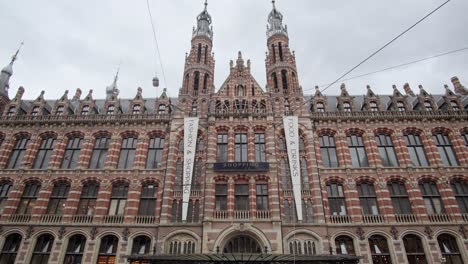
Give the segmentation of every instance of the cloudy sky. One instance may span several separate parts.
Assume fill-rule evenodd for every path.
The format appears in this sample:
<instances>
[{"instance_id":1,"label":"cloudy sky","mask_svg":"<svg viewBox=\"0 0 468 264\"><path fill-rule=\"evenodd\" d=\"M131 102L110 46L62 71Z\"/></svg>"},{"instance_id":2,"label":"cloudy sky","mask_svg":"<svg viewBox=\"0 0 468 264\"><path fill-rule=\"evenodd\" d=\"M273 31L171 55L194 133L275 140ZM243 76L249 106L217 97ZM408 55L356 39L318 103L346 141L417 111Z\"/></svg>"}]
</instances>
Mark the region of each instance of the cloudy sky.
<instances>
[{"instance_id":1,"label":"cloudy sky","mask_svg":"<svg viewBox=\"0 0 468 264\"><path fill-rule=\"evenodd\" d=\"M202 11L204 0L149 0L156 26L167 83L163 80L160 67L157 68L161 81L161 88L155 89L151 83L155 70L154 46L145 0L130 1L126 0L50 0L46 1L16 0L12 1L0 1L0 22L2 34L0 49L0 65L6 65L21 41L25 43L14 69L15 73L11 81L10 97L14 95L20 85L26 88L25 98L36 98L41 90L45 90L47 99L57 99L67 88L72 95L78 86L86 94L89 89L93 89L95 98L104 98L105 89L111 82L120 61L122 61L119 84L122 98L132 98L136 93L137 87L142 87L144 96L153 97L160 94L162 88L167 87L171 96L176 96L182 81L185 53L189 50L192 27L196 24L196 16ZM290 46L296 53L300 81L306 94L312 93L315 86L331 82L443 2L443 0L340 0L277 0L278 9L282 12L289 29ZM229 60L235 59L239 50L243 52L245 59L251 59L254 76L261 85L265 86L265 77L266 25L271 6L271 0L210 0L208 9L213 18L216 67L215 82L217 90L224 81L229 71ZM468 0L452 0L449 4L349 76L354 76L468 46L467 18ZM450 78L456 75L468 87L468 50L414 65L346 82L348 88L354 94L364 94L367 83L380 93L391 93L392 83L400 87L408 81L415 91L420 83L431 93L443 93L443 85L450 82ZM337 94L340 88L338 84L328 89L327 94Z\"/></svg>"}]
</instances>

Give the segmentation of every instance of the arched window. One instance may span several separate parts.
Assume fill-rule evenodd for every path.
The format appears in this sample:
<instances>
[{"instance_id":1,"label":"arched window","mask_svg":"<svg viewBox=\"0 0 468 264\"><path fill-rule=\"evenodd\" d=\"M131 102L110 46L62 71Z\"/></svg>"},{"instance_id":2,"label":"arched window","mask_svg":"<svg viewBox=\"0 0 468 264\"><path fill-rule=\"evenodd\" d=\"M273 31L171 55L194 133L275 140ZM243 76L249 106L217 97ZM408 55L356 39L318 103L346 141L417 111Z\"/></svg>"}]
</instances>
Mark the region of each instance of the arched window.
<instances>
[{"instance_id":1,"label":"arched window","mask_svg":"<svg viewBox=\"0 0 468 264\"><path fill-rule=\"evenodd\" d=\"M223 253L232 253L230 254L239 253L262 253L262 250L259 244L256 240L251 238L247 236L243 236L241 235L230 239L225 245L223 249Z\"/></svg>"},{"instance_id":2,"label":"arched window","mask_svg":"<svg viewBox=\"0 0 468 264\"><path fill-rule=\"evenodd\" d=\"M77 165L78 161L78 158L80 153L82 141L83 139L80 137L75 137L73 138L69 138L65 151L65 153L62 162L61 168L64 169L75 169Z\"/></svg>"},{"instance_id":3,"label":"arched window","mask_svg":"<svg viewBox=\"0 0 468 264\"><path fill-rule=\"evenodd\" d=\"M94 182L88 182L83 185L77 210L76 215L85 215L90 216L94 215L99 189L99 187L98 183Z\"/></svg>"},{"instance_id":4,"label":"arched window","mask_svg":"<svg viewBox=\"0 0 468 264\"><path fill-rule=\"evenodd\" d=\"M281 158L280 164L281 168L281 172L282 180L283 190L292 190L291 178L289 176L290 173L289 168L289 164L288 166L287 161L285 158Z\"/></svg>"},{"instance_id":5,"label":"arched window","mask_svg":"<svg viewBox=\"0 0 468 264\"><path fill-rule=\"evenodd\" d=\"M184 151L184 139L181 139L179 142L178 147L178 151L179 153L183 153Z\"/></svg>"},{"instance_id":6,"label":"arched window","mask_svg":"<svg viewBox=\"0 0 468 264\"><path fill-rule=\"evenodd\" d=\"M248 150L247 133L237 133L235 136L235 161L238 162L247 162L248 160Z\"/></svg>"},{"instance_id":7,"label":"arched window","mask_svg":"<svg viewBox=\"0 0 468 264\"><path fill-rule=\"evenodd\" d=\"M208 48L208 47L206 44L204 51L204 64L207 64Z\"/></svg>"},{"instance_id":8,"label":"arched window","mask_svg":"<svg viewBox=\"0 0 468 264\"><path fill-rule=\"evenodd\" d=\"M0 182L0 215L2 214L5 207L6 203L8 199L9 191L11 190L12 184L11 182L7 181L4 181ZM0 263L2 263L1 261Z\"/></svg>"},{"instance_id":9,"label":"arched window","mask_svg":"<svg viewBox=\"0 0 468 264\"><path fill-rule=\"evenodd\" d=\"M5 168L10 169L15 169L19 168L22 162L27 149L28 141L29 143L29 138L23 137L24 138L19 138L17 139L14 147L10 155L9 161L7 167Z\"/></svg>"},{"instance_id":10,"label":"arched window","mask_svg":"<svg viewBox=\"0 0 468 264\"><path fill-rule=\"evenodd\" d=\"M294 200L290 200L284 199L284 202L283 207L284 205L285 220L283 220L287 223L292 223L297 221L297 214L296 210L295 201Z\"/></svg>"},{"instance_id":11,"label":"arched window","mask_svg":"<svg viewBox=\"0 0 468 264\"><path fill-rule=\"evenodd\" d=\"M352 112L351 104L348 102L343 102L343 111L346 112Z\"/></svg>"},{"instance_id":12,"label":"arched window","mask_svg":"<svg viewBox=\"0 0 468 264\"><path fill-rule=\"evenodd\" d=\"M228 160L228 134L226 133L219 133L217 136L217 161L220 162L227 162Z\"/></svg>"},{"instance_id":13,"label":"arched window","mask_svg":"<svg viewBox=\"0 0 468 264\"><path fill-rule=\"evenodd\" d=\"M139 236L135 238L134 237L132 248L132 255L144 255L149 254L150 249L151 245L151 240L149 237L145 236Z\"/></svg>"},{"instance_id":14,"label":"arched window","mask_svg":"<svg viewBox=\"0 0 468 264\"><path fill-rule=\"evenodd\" d=\"M303 218L303 222L308 223L312 223L314 222L313 215L313 209L312 200L310 199L306 199L302 200L302 206L303 210L302 211Z\"/></svg>"},{"instance_id":15,"label":"arched window","mask_svg":"<svg viewBox=\"0 0 468 264\"><path fill-rule=\"evenodd\" d=\"M178 222L182 222L182 200L173 200L171 211L171 220L173 223Z\"/></svg>"},{"instance_id":16,"label":"arched window","mask_svg":"<svg viewBox=\"0 0 468 264\"><path fill-rule=\"evenodd\" d=\"M99 251L99 255L98 257L97 264L112 264L116 263L116 257L118 242L118 238L112 235L108 235L104 237L101 240Z\"/></svg>"},{"instance_id":17,"label":"arched window","mask_svg":"<svg viewBox=\"0 0 468 264\"><path fill-rule=\"evenodd\" d=\"M391 137L389 135L381 134L380 135L376 135L376 138L378 150L382 161L383 166L388 167L395 167L399 165L395 152L395 151Z\"/></svg>"},{"instance_id":18,"label":"arched window","mask_svg":"<svg viewBox=\"0 0 468 264\"><path fill-rule=\"evenodd\" d=\"M184 81L184 88L188 89L189 85L189 74L186 74Z\"/></svg>"},{"instance_id":19,"label":"arched window","mask_svg":"<svg viewBox=\"0 0 468 264\"><path fill-rule=\"evenodd\" d=\"M239 96L245 96L245 90L244 86L240 85L239 84L236 88L237 90L236 95Z\"/></svg>"},{"instance_id":20,"label":"arched window","mask_svg":"<svg viewBox=\"0 0 468 264\"><path fill-rule=\"evenodd\" d=\"M371 183L365 182L357 184L358 193L363 215L379 215L379 210L377 202L377 199L374 187L375 186Z\"/></svg>"},{"instance_id":21,"label":"arched window","mask_svg":"<svg viewBox=\"0 0 468 264\"><path fill-rule=\"evenodd\" d=\"M320 137L320 147L323 165L325 167L329 168L334 167L338 167L339 163L338 162L336 146L334 137L332 136L325 135Z\"/></svg>"},{"instance_id":22,"label":"arched window","mask_svg":"<svg viewBox=\"0 0 468 264\"><path fill-rule=\"evenodd\" d=\"M160 104L158 108L158 114L160 115L165 114L166 110L166 106L164 104Z\"/></svg>"},{"instance_id":23,"label":"arched window","mask_svg":"<svg viewBox=\"0 0 468 264\"><path fill-rule=\"evenodd\" d=\"M61 105L56 108L56 112L55 114L56 116L60 116L64 114L64 109L66 108L62 105Z\"/></svg>"},{"instance_id":24,"label":"arched window","mask_svg":"<svg viewBox=\"0 0 468 264\"><path fill-rule=\"evenodd\" d=\"M327 190L329 206L331 215L347 215L346 205L345 200L343 185L339 183L328 183L327 186Z\"/></svg>"},{"instance_id":25,"label":"arched window","mask_svg":"<svg viewBox=\"0 0 468 264\"><path fill-rule=\"evenodd\" d=\"M316 105L316 112L325 112L325 108L324 103L320 102L319 101Z\"/></svg>"},{"instance_id":26,"label":"arched window","mask_svg":"<svg viewBox=\"0 0 468 264\"><path fill-rule=\"evenodd\" d=\"M199 207L200 205L199 200L191 200L193 199L189 200L187 216L187 220L185 220L189 223L197 223L199 220L199 212L200 208Z\"/></svg>"},{"instance_id":27,"label":"arched window","mask_svg":"<svg viewBox=\"0 0 468 264\"><path fill-rule=\"evenodd\" d=\"M288 87L287 72L286 70L282 70L281 73L282 79L283 93L286 94L288 93Z\"/></svg>"},{"instance_id":28,"label":"arched window","mask_svg":"<svg viewBox=\"0 0 468 264\"><path fill-rule=\"evenodd\" d=\"M32 117L33 116L35 116L39 115L39 113L40 107L38 106L34 106L31 112Z\"/></svg>"},{"instance_id":29,"label":"arched window","mask_svg":"<svg viewBox=\"0 0 468 264\"><path fill-rule=\"evenodd\" d=\"M202 160L200 159L198 159L193 169L193 175L191 185L191 189L194 190L200 190L201 179L202 173Z\"/></svg>"},{"instance_id":30,"label":"arched window","mask_svg":"<svg viewBox=\"0 0 468 264\"><path fill-rule=\"evenodd\" d=\"M442 234L437 238L440 250L442 254L442 257L445 258L445 263L450 264L462 264L464 263L458 245L456 238L451 235L446 234Z\"/></svg>"},{"instance_id":31,"label":"arched window","mask_svg":"<svg viewBox=\"0 0 468 264\"><path fill-rule=\"evenodd\" d=\"M460 108L457 102L455 101L451 101L450 104L453 112L454 111L459 111L460 109Z\"/></svg>"},{"instance_id":32,"label":"arched window","mask_svg":"<svg viewBox=\"0 0 468 264\"><path fill-rule=\"evenodd\" d=\"M35 205L39 191L41 187L41 185L37 182L28 182L25 187L17 209L16 214L30 215Z\"/></svg>"},{"instance_id":33,"label":"arched window","mask_svg":"<svg viewBox=\"0 0 468 264\"><path fill-rule=\"evenodd\" d=\"M453 181L451 185L458 204L460 209L461 213L466 214L468 214L468 183L458 179L454 181Z\"/></svg>"},{"instance_id":34,"label":"arched window","mask_svg":"<svg viewBox=\"0 0 468 264\"><path fill-rule=\"evenodd\" d=\"M67 248L66 255L64 261L65 264L80 264L82 263L84 250L86 243L86 239L83 235L79 234L78 234L71 237L70 237Z\"/></svg>"},{"instance_id":35,"label":"arched window","mask_svg":"<svg viewBox=\"0 0 468 264\"><path fill-rule=\"evenodd\" d=\"M199 87L200 77L200 72L196 71L195 74L193 87L194 93L193 95L196 96L198 96Z\"/></svg>"},{"instance_id":36,"label":"arched window","mask_svg":"<svg viewBox=\"0 0 468 264\"><path fill-rule=\"evenodd\" d=\"M453 146L450 140L448 135L440 133L434 135L434 140L436 143L437 148L443 163L446 166L458 166L459 164L453 148Z\"/></svg>"},{"instance_id":37,"label":"arched window","mask_svg":"<svg viewBox=\"0 0 468 264\"><path fill-rule=\"evenodd\" d=\"M89 105L84 105L81 112L81 115L88 115L89 113L90 108Z\"/></svg>"},{"instance_id":38,"label":"arched window","mask_svg":"<svg viewBox=\"0 0 468 264\"><path fill-rule=\"evenodd\" d=\"M379 111L378 106L379 105L375 102L373 101L369 103L370 107L370 111L375 112Z\"/></svg>"},{"instance_id":39,"label":"arched window","mask_svg":"<svg viewBox=\"0 0 468 264\"><path fill-rule=\"evenodd\" d=\"M52 235L48 234L43 234L37 238L36 245L35 245L31 260L31 264L46 264L48 263L52 247L54 242L54 238Z\"/></svg>"},{"instance_id":40,"label":"arched window","mask_svg":"<svg viewBox=\"0 0 468 264\"><path fill-rule=\"evenodd\" d=\"M406 110L406 108L404 102L400 101L398 101L397 104L397 110L400 112L405 112Z\"/></svg>"},{"instance_id":41,"label":"arched window","mask_svg":"<svg viewBox=\"0 0 468 264\"><path fill-rule=\"evenodd\" d=\"M279 42L278 47L279 47L279 51L280 61L283 61L284 60L283 55L283 49L282 44L283 43Z\"/></svg>"},{"instance_id":42,"label":"arched window","mask_svg":"<svg viewBox=\"0 0 468 264\"><path fill-rule=\"evenodd\" d=\"M120 150L119 160L118 165L118 169L131 169L133 166L135 156L136 152L136 147L138 139L135 137L127 137L122 140L122 144Z\"/></svg>"},{"instance_id":43,"label":"arched window","mask_svg":"<svg viewBox=\"0 0 468 264\"><path fill-rule=\"evenodd\" d=\"M274 44L271 45L272 49L273 61L273 63L276 63L276 49Z\"/></svg>"},{"instance_id":44,"label":"arched window","mask_svg":"<svg viewBox=\"0 0 468 264\"><path fill-rule=\"evenodd\" d=\"M286 151L286 143L284 138L279 138L278 142L279 146L279 150L282 151Z\"/></svg>"},{"instance_id":45,"label":"arched window","mask_svg":"<svg viewBox=\"0 0 468 264\"><path fill-rule=\"evenodd\" d=\"M125 211L128 193L129 186L128 183L120 182L113 184L108 215L124 215L124 211Z\"/></svg>"},{"instance_id":46,"label":"arched window","mask_svg":"<svg viewBox=\"0 0 468 264\"><path fill-rule=\"evenodd\" d=\"M346 138L348 138L348 145L351 157L353 167L368 167L369 165L366 151L363 138L361 135L350 135Z\"/></svg>"},{"instance_id":47,"label":"arched window","mask_svg":"<svg viewBox=\"0 0 468 264\"><path fill-rule=\"evenodd\" d=\"M7 116L11 117L14 116L15 116L16 112L16 108L15 106L11 106L8 110Z\"/></svg>"},{"instance_id":48,"label":"arched window","mask_svg":"<svg viewBox=\"0 0 468 264\"><path fill-rule=\"evenodd\" d=\"M169 254L174 255L181 254L181 247L182 249L181 242L179 241L174 241L170 242L169 250Z\"/></svg>"},{"instance_id":49,"label":"arched window","mask_svg":"<svg viewBox=\"0 0 468 264\"><path fill-rule=\"evenodd\" d=\"M205 149L204 140L202 138L198 138L197 141L197 143L196 148L197 152L203 152Z\"/></svg>"},{"instance_id":50,"label":"arched window","mask_svg":"<svg viewBox=\"0 0 468 264\"><path fill-rule=\"evenodd\" d=\"M49 203L47 209L46 214L55 215L62 215L65 208L65 203L67 199L70 186L67 182L60 182L55 184L50 197Z\"/></svg>"},{"instance_id":51,"label":"arched window","mask_svg":"<svg viewBox=\"0 0 468 264\"><path fill-rule=\"evenodd\" d=\"M198 45L197 58L197 62L199 63L201 62L202 52L202 44L199 43Z\"/></svg>"},{"instance_id":52,"label":"arched window","mask_svg":"<svg viewBox=\"0 0 468 264\"><path fill-rule=\"evenodd\" d=\"M197 100L193 100L192 107L192 113L191 111L192 116L197 116L198 109L198 105Z\"/></svg>"},{"instance_id":53,"label":"arched window","mask_svg":"<svg viewBox=\"0 0 468 264\"><path fill-rule=\"evenodd\" d=\"M162 161L165 139L161 137L152 137L150 140L148 150L146 167L147 169L151 169L160 168Z\"/></svg>"},{"instance_id":54,"label":"arched window","mask_svg":"<svg viewBox=\"0 0 468 264\"><path fill-rule=\"evenodd\" d=\"M342 255L351 255L355 256L356 254L354 246L354 243L352 238L348 236L338 236L335 240L336 252L337 254Z\"/></svg>"},{"instance_id":55,"label":"arched window","mask_svg":"<svg viewBox=\"0 0 468 264\"><path fill-rule=\"evenodd\" d=\"M16 234L11 234L6 237L2 250L0 253L0 263L9 264L14 264L16 259L17 254L21 245L22 240L22 236L18 234L14 233Z\"/></svg>"},{"instance_id":56,"label":"arched window","mask_svg":"<svg viewBox=\"0 0 468 264\"><path fill-rule=\"evenodd\" d=\"M104 167L107 156L108 151L111 138L107 136L103 136L103 137L96 138L95 141L90 163L89 168L92 169L103 169Z\"/></svg>"},{"instance_id":57,"label":"arched window","mask_svg":"<svg viewBox=\"0 0 468 264\"><path fill-rule=\"evenodd\" d=\"M444 214L446 212L445 211L436 183L431 181L424 181L419 184L419 185L427 212L430 215L440 214Z\"/></svg>"},{"instance_id":58,"label":"arched window","mask_svg":"<svg viewBox=\"0 0 468 264\"><path fill-rule=\"evenodd\" d=\"M203 84L203 89L206 93L206 91L208 87L209 74L205 74Z\"/></svg>"},{"instance_id":59,"label":"arched window","mask_svg":"<svg viewBox=\"0 0 468 264\"><path fill-rule=\"evenodd\" d=\"M425 111L433 111L432 105L430 101L425 101L424 104Z\"/></svg>"},{"instance_id":60,"label":"arched window","mask_svg":"<svg viewBox=\"0 0 468 264\"><path fill-rule=\"evenodd\" d=\"M408 194L404 183L402 182L397 181L393 181L388 183L388 187L393 208L396 215L412 214L412 212Z\"/></svg>"},{"instance_id":61,"label":"arched window","mask_svg":"<svg viewBox=\"0 0 468 264\"><path fill-rule=\"evenodd\" d=\"M266 151L265 138L265 134L263 133L256 133L255 136L255 142L254 140L255 148L255 161L258 162L266 162Z\"/></svg>"},{"instance_id":62,"label":"arched window","mask_svg":"<svg viewBox=\"0 0 468 264\"><path fill-rule=\"evenodd\" d=\"M182 159L178 159L176 163L176 170L174 186L174 190L177 191L181 191L183 186L183 164L181 160Z\"/></svg>"},{"instance_id":63,"label":"arched window","mask_svg":"<svg viewBox=\"0 0 468 264\"><path fill-rule=\"evenodd\" d=\"M132 114L140 114L141 109L141 105L137 104L136 103L133 107L132 112Z\"/></svg>"},{"instance_id":64,"label":"arched window","mask_svg":"<svg viewBox=\"0 0 468 264\"><path fill-rule=\"evenodd\" d=\"M42 139L41 144L37 153L33 166L34 169L47 169L49 164L49 161L53 151L55 143L55 138L51 137L50 137Z\"/></svg>"},{"instance_id":65,"label":"arched window","mask_svg":"<svg viewBox=\"0 0 468 264\"><path fill-rule=\"evenodd\" d=\"M390 252L387 240L386 238L380 235L374 235L369 238L368 242L371 250L372 262L375 264L383 264L392 263Z\"/></svg>"},{"instance_id":66,"label":"arched window","mask_svg":"<svg viewBox=\"0 0 468 264\"><path fill-rule=\"evenodd\" d=\"M415 134L409 134L405 135L405 140L410 156L413 165L416 166L429 166L429 162L428 161L425 153L424 146L422 143L420 136Z\"/></svg>"},{"instance_id":67,"label":"arched window","mask_svg":"<svg viewBox=\"0 0 468 264\"><path fill-rule=\"evenodd\" d=\"M107 110L107 114L109 115L113 115L115 111L115 106L113 105L109 105Z\"/></svg>"},{"instance_id":68,"label":"arched window","mask_svg":"<svg viewBox=\"0 0 468 264\"><path fill-rule=\"evenodd\" d=\"M138 215L143 216L155 216L156 205L157 197L157 190L158 186L156 184L152 183L145 183L142 187L140 199L139 211Z\"/></svg>"},{"instance_id":69,"label":"arched window","mask_svg":"<svg viewBox=\"0 0 468 264\"><path fill-rule=\"evenodd\" d=\"M309 178L307 166L307 160L304 158L303 157L300 161L301 171L301 176L302 190L308 190L310 189L309 182Z\"/></svg>"},{"instance_id":70,"label":"arched window","mask_svg":"<svg viewBox=\"0 0 468 264\"><path fill-rule=\"evenodd\" d=\"M301 255L302 255L302 243L299 241L291 241L290 243L289 241L290 253L290 254Z\"/></svg>"},{"instance_id":71,"label":"arched window","mask_svg":"<svg viewBox=\"0 0 468 264\"><path fill-rule=\"evenodd\" d=\"M417 235L409 234L411 235L406 235L403 239L405 249L408 261L408 264L427 264L427 261L426 256L422 242L420 237L416 236Z\"/></svg>"},{"instance_id":72,"label":"arched window","mask_svg":"<svg viewBox=\"0 0 468 264\"><path fill-rule=\"evenodd\" d=\"M278 88L278 80L276 72L275 72L273 73L272 73L271 77L273 81L274 85L275 92Z\"/></svg>"}]
</instances>

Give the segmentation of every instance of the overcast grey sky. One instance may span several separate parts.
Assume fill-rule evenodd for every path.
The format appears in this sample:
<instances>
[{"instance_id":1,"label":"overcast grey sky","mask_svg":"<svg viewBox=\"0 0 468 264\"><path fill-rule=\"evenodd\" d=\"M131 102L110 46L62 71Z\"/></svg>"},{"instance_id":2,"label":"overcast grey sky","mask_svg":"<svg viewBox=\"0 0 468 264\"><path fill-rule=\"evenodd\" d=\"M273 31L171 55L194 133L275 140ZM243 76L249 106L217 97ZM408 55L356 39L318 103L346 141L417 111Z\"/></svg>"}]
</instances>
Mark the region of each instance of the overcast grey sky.
<instances>
[{"instance_id":1,"label":"overcast grey sky","mask_svg":"<svg viewBox=\"0 0 468 264\"><path fill-rule=\"evenodd\" d=\"M6 66L21 40L25 43L14 69L15 73L11 81L10 98L21 84L26 90L25 98L36 98L43 89L47 99L59 98L67 88L72 95L79 86L85 95L89 89L94 89L94 98L104 98L105 88L111 83L120 59L122 63L119 82L122 98L133 98L138 86L142 87L144 97L156 97L166 85L171 96L177 96L183 74L185 53L189 51L192 27L196 24L196 16L202 11L204 0L149 0L157 28L158 37L167 80L167 86L158 67L162 87L155 89L151 83L155 69L153 40L145 0L130 1L126 0L50 0L46 1L17 0L0 2L0 29L2 33L0 48L0 67ZM291 48L296 51L300 81L306 94L311 94L315 85L329 83L440 4L444 0L329 0L277 0L277 6L284 16L284 22L288 25ZM229 60L237 58L237 51L242 50L245 59L251 59L253 75L261 85L265 86L266 23L271 7L271 0L209 0L208 9L213 18L214 36L214 48L216 63L215 83L217 90L229 73ZM449 4L382 52L351 75L356 75L468 46L467 22L468 0L452 0ZM422 84L431 93L443 93L443 84L450 83L450 78L456 75L468 87L468 52L463 52L399 69L346 82L349 91L354 94L364 94L366 84L372 85L375 92L390 94L392 83L400 87L408 81L416 92L418 84ZM327 94L339 94L339 83L328 90Z\"/></svg>"}]
</instances>

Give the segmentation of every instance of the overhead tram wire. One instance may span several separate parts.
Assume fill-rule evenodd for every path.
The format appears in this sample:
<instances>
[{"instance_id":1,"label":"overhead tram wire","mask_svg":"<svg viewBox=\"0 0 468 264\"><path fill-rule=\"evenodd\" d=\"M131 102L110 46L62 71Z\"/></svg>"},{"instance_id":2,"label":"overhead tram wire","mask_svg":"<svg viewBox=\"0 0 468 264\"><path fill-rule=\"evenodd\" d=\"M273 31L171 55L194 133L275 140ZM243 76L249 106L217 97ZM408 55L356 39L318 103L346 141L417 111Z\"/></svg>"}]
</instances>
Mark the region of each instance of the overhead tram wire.
<instances>
[{"instance_id":1,"label":"overhead tram wire","mask_svg":"<svg viewBox=\"0 0 468 264\"><path fill-rule=\"evenodd\" d=\"M326 88L324 88L321 92L325 91L333 85L338 82L363 64L373 57L388 46L404 35L419 24L436 12L451 1L452 0L447 0L442 4L432 11L426 15L414 24L401 33L397 36L388 42L361 62L352 68L333 82L329 84Z\"/></svg>"},{"instance_id":2,"label":"overhead tram wire","mask_svg":"<svg viewBox=\"0 0 468 264\"><path fill-rule=\"evenodd\" d=\"M418 63L437 58L449 55L460 52L467 51L468 47L467 47L459 49L455 50L454 50L425 58L412 61L389 67L371 72L366 73L348 78L347 79L343 79L340 81L348 81L379 73L407 66ZM324 85L319 85L319 87L324 87L330 84L322 84ZM315 89L313 89L306 89L303 91L311 91Z\"/></svg>"},{"instance_id":3,"label":"overhead tram wire","mask_svg":"<svg viewBox=\"0 0 468 264\"><path fill-rule=\"evenodd\" d=\"M155 57L160 59L159 60L163 77L166 88L168 87L168 84L166 78L162 60L158 43L156 31L153 19L149 2L149 0L147 0L147 8L151 24L154 40L156 48L156 53L157 53ZM155 66L156 76L157 74L157 63L155 63L156 68Z\"/></svg>"}]
</instances>

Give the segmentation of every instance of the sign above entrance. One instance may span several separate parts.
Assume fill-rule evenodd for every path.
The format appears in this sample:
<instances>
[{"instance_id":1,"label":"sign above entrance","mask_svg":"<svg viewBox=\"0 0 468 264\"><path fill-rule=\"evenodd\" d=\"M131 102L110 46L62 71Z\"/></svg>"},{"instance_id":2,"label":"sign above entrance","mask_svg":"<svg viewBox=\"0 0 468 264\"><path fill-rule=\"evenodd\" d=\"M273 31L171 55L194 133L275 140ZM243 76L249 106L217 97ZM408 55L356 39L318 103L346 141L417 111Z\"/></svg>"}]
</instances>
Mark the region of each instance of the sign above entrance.
<instances>
[{"instance_id":1,"label":"sign above entrance","mask_svg":"<svg viewBox=\"0 0 468 264\"><path fill-rule=\"evenodd\" d=\"M232 172L236 171L249 172L265 172L269 171L269 163L265 162L223 162L219 163L214 163L213 169L214 171L223 172Z\"/></svg>"}]
</instances>

